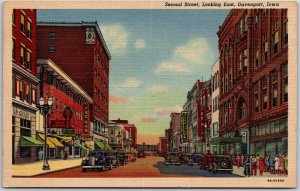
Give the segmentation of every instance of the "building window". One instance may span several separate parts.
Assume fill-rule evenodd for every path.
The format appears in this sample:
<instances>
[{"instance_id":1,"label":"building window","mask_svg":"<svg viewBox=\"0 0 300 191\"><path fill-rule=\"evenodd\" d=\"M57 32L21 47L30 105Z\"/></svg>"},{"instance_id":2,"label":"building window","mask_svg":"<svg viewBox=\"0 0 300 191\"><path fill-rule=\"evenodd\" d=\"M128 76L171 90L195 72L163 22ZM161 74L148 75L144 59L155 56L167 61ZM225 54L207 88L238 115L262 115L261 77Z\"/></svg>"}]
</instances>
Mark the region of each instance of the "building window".
<instances>
[{"instance_id":1,"label":"building window","mask_svg":"<svg viewBox=\"0 0 300 191\"><path fill-rule=\"evenodd\" d=\"M242 67L243 63L242 62L242 52L239 56L239 73L241 76Z\"/></svg>"},{"instance_id":2,"label":"building window","mask_svg":"<svg viewBox=\"0 0 300 191\"><path fill-rule=\"evenodd\" d=\"M247 53L247 49L244 49L243 54L243 68L246 69L248 65L248 58Z\"/></svg>"},{"instance_id":3,"label":"building window","mask_svg":"<svg viewBox=\"0 0 300 191\"><path fill-rule=\"evenodd\" d=\"M32 103L35 104L36 104L36 89L32 89Z\"/></svg>"},{"instance_id":4,"label":"building window","mask_svg":"<svg viewBox=\"0 0 300 191\"><path fill-rule=\"evenodd\" d=\"M240 22L240 35L244 34L243 33L243 27L244 29L243 24L243 19L241 19Z\"/></svg>"},{"instance_id":5,"label":"building window","mask_svg":"<svg viewBox=\"0 0 300 191\"><path fill-rule=\"evenodd\" d=\"M21 45L20 52L20 61L21 65L25 67L25 47Z\"/></svg>"},{"instance_id":6,"label":"building window","mask_svg":"<svg viewBox=\"0 0 300 191\"><path fill-rule=\"evenodd\" d=\"M14 75L12 78L12 97L15 98L16 86L16 81Z\"/></svg>"},{"instance_id":7,"label":"building window","mask_svg":"<svg viewBox=\"0 0 300 191\"><path fill-rule=\"evenodd\" d=\"M238 103L238 109L239 113L238 111L239 119L242 119L246 117L247 115L246 109L246 105L244 100L242 97L241 99Z\"/></svg>"},{"instance_id":8,"label":"building window","mask_svg":"<svg viewBox=\"0 0 300 191\"><path fill-rule=\"evenodd\" d=\"M283 92L283 96L284 100L282 101L287 102L288 102L288 63L286 62L283 66L283 82L284 80L283 88L284 88Z\"/></svg>"},{"instance_id":9,"label":"building window","mask_svg":"<svg viewBox=\"0 0 300 191\"><path fill-rule=\"evenodd\" d=\"M24 100L28 103L30 103L30 95L29 91L30 93L30 88L29 84L25 84L24 89L25 87L24 96Z\"/></svg>"},{"instance_id":10,"label":"building window","mask_svg":"<svg viewBox=\"0 0 300 191\"><path fill-rule=\"evenodd\" d=\"M264 44L264 53L265 61L267 61L268 57L268 42L267 40Z\"/></svg>"},{"instance_id":11,"label":"building window","mask_svg":"<svg viewBox=\"0 0 300 191\"><path fill-rule=\"evenodd\" d=\"M255 66L256 68L259 67L259 51L260 50L256 49L256 53L255 62Z\"/></svg>"},{"instance_id":12,"label":"building window","mask_svg":"<svg viewBox=\"0 0 300 191\"><path fill-rule=\"evenodd\" d=\"M259 23L258 18L258 12L255 16L255 28L259 27L258 26L258 21Z\"/></svg>"},{"instance_id":13,"label":"building window","mask_svg":"<svg viewBox=\"0 0 300 191\"><path fill-rule=\"evenodd\" d=\"M15 52L16 48L16 41L13 37L12 42L13 40L12 49L12 59L15 60L15 56L16 50Z\"/></svg>"},{"instance_id":14,"label":"building window","mask_svg":"<svg viewBox=\"0 0 300 191\"><path fill-rule=\"evenodd\" d=\"M274 53L278 52L278 31L276 31L273 35L273 40L274 42L273 47L273 51Z\"/></svg>"},{"instance_id":15,"label":"building window","mask_svg":"<svg viewBox=\"0 0 300 191\"><path fill-rule=\"evenodd\" d=\"M48 35L48 39L55 39L56 37L56 33L54 32L49 32Z\"/></svg>"},{"instance_id":16,"label":"building window","mask_svg":"<svg viewBox=\"0 0 300 191\"><path fill-rule=\"evenodd\" d=\"M248 20L247 15L245 15L244 20L244 32L247 32L248 27L247 24L247 18Z\"/></svg>"},{"instance_id":17,"label":"building window","mask_svg":"<svg viewBox=\"0 0 300 191\"><path fill-rule=\"evenodd\" d=\"M277 77L278 79L277 75L277 71L276 70L271 73L272 81L272 105L273 107L277 106L278 90L278 82Z\"/></svg>"},{"instance_id":18,"label":"building window","mask_svg":"<svg viewBox=\"0 0 300 191\"><path fill-rule=\"evenodd\" d=\"M258 84L257 81L254 85L254 89L253 90L254 94L255 108L255 112L258 112L259 111L258 98Z\"/></svg>"},{"instance_id":19,"label":"building window","mask_svg":"<svg viewBox=\"0 0 300 191\"><path fill-rule=\"evenodd\" d=\"M262 79L262 86L263 100L263 109L267 109L268 96L267 93L267 78L265 75Z\"/></svg>"},{"instance_id":20,"label":"building window","mask_svg":"<svg viewBox=\"0 0 300 191\"><path fill-rule=\"evenodd\" d=\"M23 81L18 81L20 82L19 86L19 90L20 100L23 100L24 98L24 96L23 87L24 89L23 85Z\"/></svg>"},{"instance_id":21,"label":"building window","mask_svg":"<svg viewBox=\"0 0 300 191\"><path fill-rule=\"evenodd\" d=\"M32 37L32 25L30 21L28 19L27 24L27 36L30 40Z\"/></svg>"},{"instance_id":22,"label":"building window","mask_svg":"<svg viewBox=\"0 0 300 191\"><path fill-rule=\"evenodd\" d=\"M285 44L288 44L288 21L287 19L284 23L284 40Z\"/></svg>"},{"instance_id":23,"label":"building window","mask_svg":"<svg viewBox=\"0 0 300 191\"><path fill-rule=\"evenodd\" d=\"M56 50L56 46L54 45L49 45L49 52L55 52Z\"/></svg>"},{"instance_id":24,"label":"building window","mask_svg":"<svg viewBox=\"0 0 300 191\"><path fill-rule=\"evenodd\" d=\"M20 26L20 31L24 33L25 33L25 17L23 13L21 13L21 19L20 23L21 21Z\"/></svg>"},{"instance_id":25,"label":"building window","mask_svg":"<svg viewBox=\"0 0 300 191\"><path fill-rule=\"evenodd\" d=\"M32 64L31 59L32 61L32 53L31 52L27 50L27 69L31 70Z\"/></svg>"}]
</instances>

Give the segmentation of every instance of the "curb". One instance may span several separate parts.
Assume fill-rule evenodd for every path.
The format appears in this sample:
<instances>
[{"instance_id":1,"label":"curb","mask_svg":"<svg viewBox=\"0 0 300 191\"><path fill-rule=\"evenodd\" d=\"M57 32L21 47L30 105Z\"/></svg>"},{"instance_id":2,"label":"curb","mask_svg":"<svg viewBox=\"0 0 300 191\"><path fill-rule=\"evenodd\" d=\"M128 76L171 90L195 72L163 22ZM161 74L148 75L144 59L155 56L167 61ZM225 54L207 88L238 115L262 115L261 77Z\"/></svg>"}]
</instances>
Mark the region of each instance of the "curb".
<instances>
[{"instance_id":1,"label":"curb","mask_svg":"<svg viewBox=\"0 0 300 191\"><path fill-rule=\"evenodd\" d=\"M74 166L62 169L59 169L51 171L39 173L32 175L25 176L23 175L12 175L13 178L25 178L34 177L42 175L51 173L56 172L58 172L71 169L76 168L81 166L82 165L77 165L75 166Z\"/></svg>"}]
</instances>

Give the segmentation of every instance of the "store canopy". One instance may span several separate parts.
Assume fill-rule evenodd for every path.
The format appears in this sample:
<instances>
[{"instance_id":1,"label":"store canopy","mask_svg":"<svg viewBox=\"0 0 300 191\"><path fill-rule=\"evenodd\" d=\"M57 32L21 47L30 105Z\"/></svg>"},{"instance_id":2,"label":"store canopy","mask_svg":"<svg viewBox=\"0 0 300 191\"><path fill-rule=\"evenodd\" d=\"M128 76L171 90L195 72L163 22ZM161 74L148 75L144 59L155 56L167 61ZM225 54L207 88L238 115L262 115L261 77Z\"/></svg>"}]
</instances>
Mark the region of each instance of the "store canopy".
<instances>
[{"instance_id":1,"label":"store canopy","mask_svg":"<svg viewBox=\"0 0 300 191\"><path fill-rule=\"evenodd\" d=\"M76 143L75 142L75 146L79 147L84 150L89 150L89 149L80 144Z\"/></svg>"},{"instance_id":2,"label":"store canopy","mask_svg":"<svg viewBox=\"0 0 300 191\"><path fill-rule=\"evenodd\" d=\"M88 149L93 150L93 146L91 141L85 141L85 145Z\"/></svg>"},{"instance_id":3,"label":"store canopy","mask_svg":"<svg viewBox=\"0 0 300 191\"><path fill-rule=\"evenodd\" d=\"M95 140L95 145L99 148L97 149L104 150L105 150L105 146L104 143L96 141ZM95 148L96 148L96 147L95 146Z\"/></svg>"},{"instance_id":4,"label":"store canopy","mask_svg":"<svg viewBox=\"0 0 300 191\"><path fill-rule=\"evenodd\" d=\"M112 151L112 149L109 144L105 143L104 142L105 150Z\"/></svg>"},{"instance_id":5,"label":"store canopy","mask_svg":"<svg viewBox=\"0 0 300 191\"><path fill-rule=\"evenodd\" d=\"M47 137L47 144L49 148L55 148L55 145L52 141L51 142L49 138L51 137ZM44 141L45 138L44 134L38 134L40 138Z\"/></svg>"},{"instance_id":6,"label":"store canopy","mask_svg":"<svg viewBox=\"0 0 300 191\"><path fill-rule=\"evenodd\" d=\"M59 136L59 138L61 138L64 142L69 143L72 141L72 137L63 136Z\"/></svg>"},{"instance_id":7,"label":"store canopy","mask_svg":"<svg viewBox=\"0 0 300 191\"><path fill-rule=\"evenodd\" d=\"M219 144L226 143L240 143L242 142L242 138L240 137L219 137L215 138L212 138L211 140L211 144L216 144L221 143Z\"/></svg>"},{"instance_id":8,"label":"store canopy","mask_svg":"<svg viewBox=\"0 0 300 191\"><path fill-rule=\"evenodd\" d=\"M48 138L55 146L60 147L64 147L64 145L59 141L55 138L53 137L48 137Z\"/></svg>"},{"instance_id":9,"label":"store canopy","mask_svg":"<svg viewBox=\"0 0 300 191\"><path fill-rule=\"evenodd\" d=\"M21 139L21 146L24 147L35 147L42 146L45 144L32 137L22 136Z\"/></svg>"}]
</instances>

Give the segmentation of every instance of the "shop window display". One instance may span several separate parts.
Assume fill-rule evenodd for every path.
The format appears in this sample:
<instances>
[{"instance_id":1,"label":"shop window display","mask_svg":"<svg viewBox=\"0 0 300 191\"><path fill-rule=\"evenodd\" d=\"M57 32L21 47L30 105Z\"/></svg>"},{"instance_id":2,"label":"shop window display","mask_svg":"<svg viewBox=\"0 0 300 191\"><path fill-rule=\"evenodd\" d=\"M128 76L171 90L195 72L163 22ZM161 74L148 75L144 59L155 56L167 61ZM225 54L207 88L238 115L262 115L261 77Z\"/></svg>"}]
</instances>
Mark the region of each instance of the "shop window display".
<instances>
[{"instance_id":1,"label":"shop window display","mask_svg":"<svg viewBox=\"0 0 300 191\"><path fill-rule=\"evenodd\" d=\"M274 141L267 141L266 144L266 153L274 157L276 153L276 142Z\"/></svg>"},{"instance_id":2,"label":"shop window display","mask_svg":"<svg viewBox=\"0 0 300 191\"><path fill-rule=\"evenodd\" d=\"M288 138L286 137L283 138L278 141L278 154L280 155L284 153L287 153L288 151Z\"/></svg>"},{"instance_id":3,"label":"shop window display","mask_svg":"<svg viewBox=\"0 0 300 191\"><path fill-rule=\"evenodd\" d=\"M260 156L264 156L265 153L264 148L264 143L262 142L257 142L256 145L256 153L255 154Z\"/></svg>"}]
</instances>

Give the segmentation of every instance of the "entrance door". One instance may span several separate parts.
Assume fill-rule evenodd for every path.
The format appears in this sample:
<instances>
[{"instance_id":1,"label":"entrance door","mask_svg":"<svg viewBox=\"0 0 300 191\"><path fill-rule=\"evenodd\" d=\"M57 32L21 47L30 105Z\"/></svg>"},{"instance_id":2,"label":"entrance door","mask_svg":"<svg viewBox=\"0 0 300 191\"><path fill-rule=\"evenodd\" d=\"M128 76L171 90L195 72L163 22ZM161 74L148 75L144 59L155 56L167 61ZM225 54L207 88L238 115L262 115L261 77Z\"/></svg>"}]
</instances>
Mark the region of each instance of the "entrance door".
<instances>
[{"instance_id":1,"label":"entrance door","mask_svg":"<svg viewBox=\"0 0 300 191\"><path fill-rule=\"evenodd\" d=\"M14 154L15 152L15 136L13 133L12 138L12 164L15 164Z\"/></svg>"}]
</instances>

